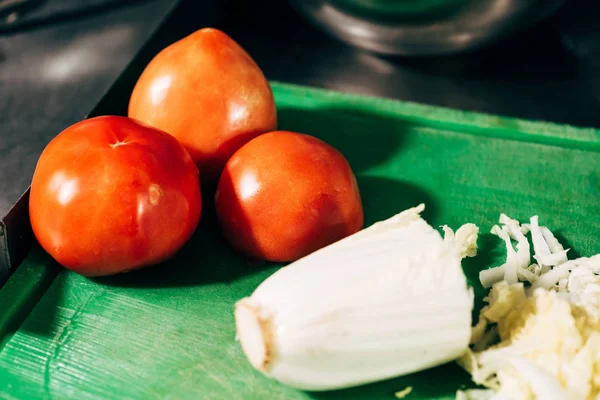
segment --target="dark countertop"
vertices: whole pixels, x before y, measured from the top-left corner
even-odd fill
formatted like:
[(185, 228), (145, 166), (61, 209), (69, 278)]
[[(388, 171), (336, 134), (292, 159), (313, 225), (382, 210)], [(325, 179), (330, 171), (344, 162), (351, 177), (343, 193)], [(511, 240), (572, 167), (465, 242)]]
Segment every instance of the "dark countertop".
[(177, 0), (148, 0), (129, 4), (62, 21), (54, 21), (46, 25), (0, 34), (0, 210), (3, 215), (28, 187), (39, 155), (49, 140), (69, 125), (81, 119), (89, 112), (166, 16)]
[[(551, 20), (516, 37), (474, 53), (434, 59), (409, 59), (381, 57), (356, 50), (329, 37), (298, 15), (284, 0), (263, 0), (259, 8), (244, 0), (222, 1), (226, 14), (223, 21), (215, 17), (213, 1), (183, 1), (185, 21), (172, 20), (157, 34), (170, 37), (161, 42), (161, 46), (202, 26), (213, 25), (225, 30), (249, 51), (270, 79), (477, 111), (578, 125), (600, 127), (600, 30), (595, 22), (600, 8), (593, 0), (572, 0)], [(39, 154), (50, 139), (67, 126), (82, 118), (94, 105), (174, 6), (177, 0), (146, 0), (42, 27), (0, 36), (0, 178), (0, 209), (4, 214), (28, 186)], [(266, 15), (265, 7), (274, 12), (277, 18)]]
[[(525, 32), (479, 51), (450, 57), (411, 59), (378, 56), (359, 51), (327, 36), (295, 12), (285, 0), (262, 0), (259, 6), (248, 0), (132, 0), (113, 3), (119, 6), (54, 21), (50, 25), (0, 34), (0, 209), (4, 216), (29, 185), (37, 159), (47, 143), (64, 128), (81, 119), (90, 111), (144, 44), (145, 61), (173, 41), (204, 26), (214, 26), (227, 32), (251, 54), (269, 79), (474, 111), (524, 118), (600, 128), (600, 27), (596, 22), (600, 6), (595, 0), (570, 0), (552, 19)], [(149, 38), (160, 26), (164, 24), (148, 43)]]
[(481, 51), (456, 56), (425, 59), (406, 59), (374, 56), (346, 46), (330, 38), (300, 17), (284, 1), (268, 0), (270, 8), (275, 8), (280, 17), (274, 20), (266, 16), (263, 10), (251, 6), (241, 7), (225, 27), (253, 56), (270, 79), (293, 82), (364, 94), (388, 97), (448, 107), (533, 119), (538, 119), (570, 124), (600, 127), (600, 25), (596, 22), (600, 14), (600, 4), (594, 0), (570, 0), (550, 21)]

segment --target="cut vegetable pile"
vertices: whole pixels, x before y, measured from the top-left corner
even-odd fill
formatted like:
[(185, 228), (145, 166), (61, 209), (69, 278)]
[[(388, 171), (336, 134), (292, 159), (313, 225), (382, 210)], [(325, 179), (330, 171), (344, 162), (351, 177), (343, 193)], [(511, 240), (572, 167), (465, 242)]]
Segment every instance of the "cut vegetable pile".
[[(467, 399), (482, 399), (486, 398), (518, 400), (523, 399), (599, 399), (600, 394), (600, 255), (567, 260), (567, 252), (546, 226), (539, 226), (537, 216), (532, 217), (529, 224), (522, 224), (501, 214), (500, 220), (501, 226), (494, 226), (492, 232), (506, 242), (507, 259), (504, 265), (480, 272), (482, 285), (492, 287), (471, 337), (472, 348), (458, 362), (470, 373), (476, 383), (488, 387), (491, 391), (468, 391), (459, 395)], [(528, 233), (531, 237), (535, 263), (531, 263), (529, 242), (526, 237)], [(511, 242), (516, 241), (516, 252)]]
[(540, 399), (600, 399), (600, 256), (568, 260), (567, 252), (548, 228), (540, 225), (537, 216), (531, 217), (529, 224), (521, 224), (503, 213), (491, 231), (505, 244), (507, 255), (505, 264), (480, 272), (482, 286), (491, 289), (477, 323), (471, 328), (473, 296), (461, 268), (462, 258), (476, 256), (477, 225), (465, 224), (455, 232), (444, 225), (444, 238), (420, 217), (422, 205), (403, 212), (322, 249), (279, 270), (260, 285), (251, 296), (238, 302), (235, 313), (238, 336), (244, 351), (253, 366), (269, 377), (296, 388), (312, 390), (331, 390), (364, 384), (423, 370), (454, 360), (471, 374), (473, 381), (484, 388), (456, 392), (458, 399), (498, 399), (517, 400)]

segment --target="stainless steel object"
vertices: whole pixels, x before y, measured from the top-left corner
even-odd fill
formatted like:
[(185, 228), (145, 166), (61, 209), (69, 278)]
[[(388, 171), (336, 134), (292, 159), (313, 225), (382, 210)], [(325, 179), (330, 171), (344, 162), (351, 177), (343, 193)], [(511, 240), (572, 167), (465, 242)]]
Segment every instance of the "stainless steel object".
[(528, 27), (553, 14), (567, 0), (290, 0), (293, 6), (316, 25), (333, 36), (357, 47), (381, 54), (402, 55), (438, 55), (455, 53), (482, 46), (516, 31)]

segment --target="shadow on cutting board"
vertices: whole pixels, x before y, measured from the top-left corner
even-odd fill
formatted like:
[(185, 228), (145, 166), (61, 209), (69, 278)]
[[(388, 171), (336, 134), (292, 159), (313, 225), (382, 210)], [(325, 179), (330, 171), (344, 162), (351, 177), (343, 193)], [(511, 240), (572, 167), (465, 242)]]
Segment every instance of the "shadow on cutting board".
[(477, 321), (481, 309), (485, 304), (483, 299), (487, 294), (488, 290), (481, 285), (479, 278), (479, 273), (483, 266), (493, 266), (493, 261), (500, 259), (505, 255), (505, 251), (503, 247), (498, 247), (498, 237), (490, 233), (480, 231), (478, 236), (477, 245), (477, 256), (472, 258), (468, 257), (462, 260), (462, 267), (469, 284), (473, 289), (475, 295), (473, 311), (472, 315), (473, 321)]
[(416, 185), (389, 178), (366, 176), (358, 176), (357, 179), (360, 191), (365, 194), (362, 199), (365, 216), (365, 227), (372, 225), (373, 223), (387, 219), (404, 210), (417, 206), (422, 203), (427, 206), (421, 216), (427, 221), (435, 220), (438, 206), (431, 194)]
[[(251, 262), (231, 248), (220, 233), (215, 212), (211, 204), (207, 202), (206, 209), (197, 232), (181, 251), (171, 260), (163, 264), (120, 275), (93, 279), (101, 285), (126, 287), (176, 287), (195, 286), (221, 282), (231, 282), (245, 275), (255, 273), (266, 267), (273, 267), (279, 264), (260, 262)], [(373, 194), (362, 201), (365, 211), (365, 226), (390, 217), (400, 211), (423, 202), (427, 204), (428, 219), (434, 215), (436, 208), (434, 200), (425, 191), (412, 185), (386, 178), (359, 176), (358, 181), (361, 192)]]
[[(54, 260), (49, 257), (39, 245), (34, 245), (27, 258), (3, 288), (0, 297), (0, 351), (16, 332), (23, 327), (25, 331), (36, 334), (49, 335), (53, 330), (53, 324), (56, 319), (57, 309), (62, 297), (62, 282), (56, 279), (62, 269)], [(47, 296), (48, 292), (53, 292), (51, 296), (51, 308), (39, 309), (38, 305), (41, 299)]]
[(405, 135), (406, 125), (398, 121), (369, 111), (349, 108), (339, 108), (330, 107), (315, 109), (283, 108), (278, 109), (278, 130), (290, 130), (315, 136), (331, 145), (341, 152), (348, 161), (356, 176), (360, 175), (370, 168), (383, 163), (395, 153), (401, 149)]
[(258, 271), (262, 265), (251, 264), (245, 260), (243, 256), (231, 250), (219, 230), (216, 216), (212, 202), (205, 198), (204, 202), (202, 219), (195, 233), (185, 246), (170, 260), (162, 264), (123, 274), (93, 279), (97, 283), (110, 286), (133, 287), (145, 288), (150, 287), (182, 287), (203, 285), (220, 282), (231, 282), (245, 275)]
[[(389, 118), (363, 110), (332, 108), (309, 110), (283, 108), (278, 110), (279, 128), (306, 133), (320, 138), (338, 149), (347, 159), (357, 177), (365, 210), (365, 226), (389, 217), (404, 209), (415, 206), (422, 202), (428, 204), (424, 217), (431, 218), (436, 208), (434, 200), (423, 190), (413, 185), (387, 178), (374, 177), (363, 175), (368, 169), (384, 162), (400, 148), (404, 135), (405, 125)], [(213, 190), (203, 189), (204, 205), (203, 215), (199, 227), (190, 242), (171, 260), (161, 265), (121, 275), (97, 279), (98, 283), (113, 286), (136, 287), (177, 287), (202, 285), (218, 282), (231, 282), (245, 275), (254, 273), (265, 267), (273, 267), (277, 264), (250, 262), (230, 247), (220, 233), (212, 199)]]
[(316, 400), (332, 400), (336, 399), (353, 400), (365, 399), (380, 400), (391, 400), (395, 399), (395, 393), (399, 392), (409, 387), (412, 389), (406, 396), (406, 400), (415, 399), (447, 399), (448, 394), (456, 391), (459, 387), (468, 388), (475, 388), (468, 374), (452, 361), (451, 363), (416, 373), (371, 384), (351, 388), (347, 389), (328, 392), (311, 392), (310, 396)]

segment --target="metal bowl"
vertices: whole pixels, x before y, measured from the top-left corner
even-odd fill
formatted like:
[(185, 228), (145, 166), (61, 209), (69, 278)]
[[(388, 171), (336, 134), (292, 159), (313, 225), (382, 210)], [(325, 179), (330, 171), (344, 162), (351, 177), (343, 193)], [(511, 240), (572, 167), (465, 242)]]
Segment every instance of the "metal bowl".
[(530, 26), (551, 15), (567, 0), (290, 0), (294, 8), (330, 35), (362, 49), (382, 54), (397, 55), (437, 55), (450, 54), (480, 47)]

